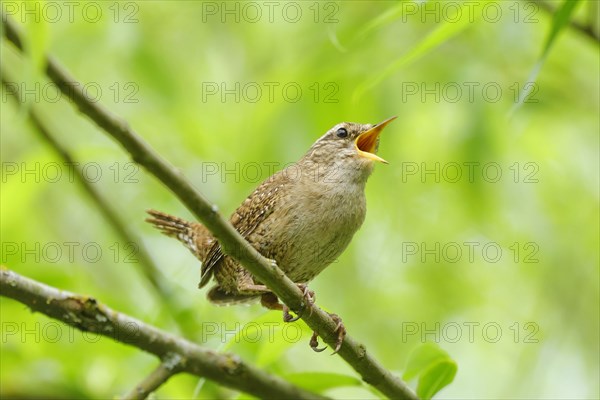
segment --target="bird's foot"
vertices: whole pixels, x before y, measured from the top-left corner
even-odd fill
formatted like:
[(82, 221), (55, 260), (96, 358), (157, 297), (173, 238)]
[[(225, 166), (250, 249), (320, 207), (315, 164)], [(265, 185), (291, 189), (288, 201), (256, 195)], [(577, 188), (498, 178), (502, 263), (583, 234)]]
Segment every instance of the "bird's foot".
[(309, 315), (312, 315), (312, 306), (315, 302), (316, 297), (314, 291), (313, 291), (309, 289), (307, 284), (299, 283), (298, 282), (297, 286), (303, 293), (303, 309), (309, 308)]
[(283, 321), (286, 322), (294, 322), (298, 320), (301, 316), (301, 313), (299, 313), (294, 317), (291, 313), (290, 315), (290, 310), (288, 306), (284, 304), (283, 307)]
[(283, 318), (284, 322), (294, 322), (301, 318), (306, 308), (309, 308), (309, 315), (313, 314), (312, 313), (312, 306), (315, 301), (315, 294), (313, 291), (309, 290), (307, 284), (299, 283), (297, 285), (299, 289), (303, 292), (303, 300), (302, 307), (295, 317), (290, 314), (290, 309), (284, 303), (283, 308)]
[[(338, 333), (337, 334), (337, 338), (336, 345), (332, 354), (333, 355), (337, 353), (340, 349), (342, 345), (344, 339), (346, 335), (346, 330), (344, 326), (340, 317), (335, 314), (329, 313), (330, 317), (336, 322), (336, 327), (334, 332)], [(320, 352), (324, 351), (327, 347), (319, 348), (318, 337), (318, 333), (314, 331), (309, 343), (312, 350), (316, 352)]]
[(316, 331), (314, 331), (311, 337), (309, 344), (312, 350), (316, 352), (321, 352), (327, 349), (325, 348), (327, 347), (319, 348), (318, 335)]

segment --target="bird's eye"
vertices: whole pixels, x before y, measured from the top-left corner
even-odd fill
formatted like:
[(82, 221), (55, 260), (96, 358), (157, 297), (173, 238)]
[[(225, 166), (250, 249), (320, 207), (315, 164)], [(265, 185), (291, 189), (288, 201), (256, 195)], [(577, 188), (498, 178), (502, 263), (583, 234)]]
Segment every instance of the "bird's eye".
[(348, 136), (348, 133), (346, 129), (344, 128), (339, 128), (336, 133), (337, 136), (341, 138), (344, 138)]

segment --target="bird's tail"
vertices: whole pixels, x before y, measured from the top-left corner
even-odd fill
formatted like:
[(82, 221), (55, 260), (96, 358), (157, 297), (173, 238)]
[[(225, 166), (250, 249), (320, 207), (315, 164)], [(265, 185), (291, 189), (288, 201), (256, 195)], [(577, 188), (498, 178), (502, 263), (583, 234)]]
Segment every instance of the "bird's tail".
[[(174, 216), (154, 210), (146, 210), (151, 217), (145, 220), (166, 235), (177, 239), (182, 243), (204, 264), (208, 252), (214, 243), (215, 239), (204, 225), (194, 222), (190, 222)], [(247, 303), (253, 302), (260, 298), (260, 293), (241, 294), (229, 293), (225, 291), (217, 285), (210, 290), (208, 294), (208, 299), (213, 303), (219, 305), (229, 305)], [(201, 283), (200, 288), (205, 284)]]
[(198, 223), (192, 222), (164, 213), (154, 210), (146, 210), (151, 217), (145, 220), (166, 235), (177, 239), (185, 246), (202, 262), (212, 242), (212, 237), (206, 228), (202, 225)]
[(261, 297), (261, 293), (255, 294), (250, 294), (228, 293), (224, 291), (219, 285), (215, 286), (208, 292), (207, 297), (210, 302), (219, 306), (226, 306), (242, 304), (250, 304), (256, 302)]

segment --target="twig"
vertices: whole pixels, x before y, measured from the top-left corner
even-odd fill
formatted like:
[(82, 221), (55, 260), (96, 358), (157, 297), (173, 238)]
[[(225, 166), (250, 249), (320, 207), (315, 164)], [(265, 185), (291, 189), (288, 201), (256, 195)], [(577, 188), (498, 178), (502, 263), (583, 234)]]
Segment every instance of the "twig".
[[(71, 293), (51, 287), (24, 277), (4, 267), (0, 267), (0, 295), (14, 299), (26, 305), (33, 311), (37, 311), (86, 332), (93, 332), (113, 339), (119, 342), (132, 345), (171, 363), (176, 372), (180, 371), (207, 378), (225, 386), (263, 398), (289, 398), (320, 399), (325, 398), (300, 388), (284, 380), (243, 362), (240, 358), (232, 354), (221, 354), (201, 347), (182, 338), (170, 334), (127, 315), (111, 309), (90, 297)], [(157, 372), (157, 376), (145, 380), (149, 387), (167, 372)]]
[[(46, 73), (66, 97), (70, 99), (82, 112), (122, 145), (132, 158), (171, 190), (182, 202), (214, 235), (219, 241), (224, 252), (239, 261), (243, 266), (268, 287), (286, 304), (293, 310), (311, 308), (311, 312), (304, 312), (302, 318), (312, 330), (316, 331), (327, 344), (334, 348), (337, 340), (336, 323), (328, 314), (315, 305), (306, 305), (301, 291), (283, 272), (278, 266), (264, 257), (248, 243), (218, 211), (217, 207), (206, 200), (178, 170), (159, 155), (122, 119), (99, 104), (88, 101), (79, 83), (56, 61), (48, 55), (47, 60)], [(366, 348), (347, 335), (338, 354), (368, 383), (390, 398), (401, 399), (416, 399), (416, 396), (403, 381), (386, 369), (366, 351)], [(5, 36), (16, 46), (22, 50), (22, 45), (17, 28), (12, 21), (3, 14), (2, 19), (5, 29)]]
[[(103, 196), (89, 181), (82, 172), (77, 163), (68, 150), (58, 141), (47, 127), (34, 105), (29, 105), (26, 109), (30, 120), (43, 140), (48, 143), (65, 164), (73, 166), (73, 176), (109, 224), (124, 243), (134, 243), (137, 247), (137, 257), (141, 271), (159, 296), (162, 302), (166, 304), (172, 312), (176, 313), (181, 307), (175, 303), (175, 298), (172, 294), (172, 290), (165, 284), (167, 280), (155, 264), (144, 246), (137, 240), (135, 235), (120, 218)], [(1, 65), (0, 72), (2, 84), (6, 91), (12, 94), (18, 104), (25, 104), (19, 90), (7, 76), (7, 71)], [(176, 318), (172, 318), (174, 322), (182, 329)]]
[(182, 360), (178, 354), (169, 354), (166, 358), (159, 366), (129, 393), (123, 397), (123, 400), (138, 400), (145, 399), (149, 394), (153, 392), (168, 380), (172, 376), (176, 374), (180, 371), (180, 367)]

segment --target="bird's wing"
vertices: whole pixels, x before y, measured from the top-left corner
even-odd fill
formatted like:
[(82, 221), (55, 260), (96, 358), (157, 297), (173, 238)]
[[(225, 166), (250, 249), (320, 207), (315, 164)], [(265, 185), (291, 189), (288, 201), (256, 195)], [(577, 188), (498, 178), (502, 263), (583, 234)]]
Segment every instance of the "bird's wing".
[[(230, 221), (236, 230), (246, 239), (251, 235), (254, 231), (273, 211), (277, 203), (277, 200), (281, 198), (280, 192), (287, 181), (281, 172), (274, 175), (261, 184), (257, 188), (231, 216)], [(219, 263), (223, 259), (224, 254), (218, 241), (215, 241), (207, 254), (206, 259), (201, 268), (201, 280), (199, 284), (199, 289), (208, 283)]]

